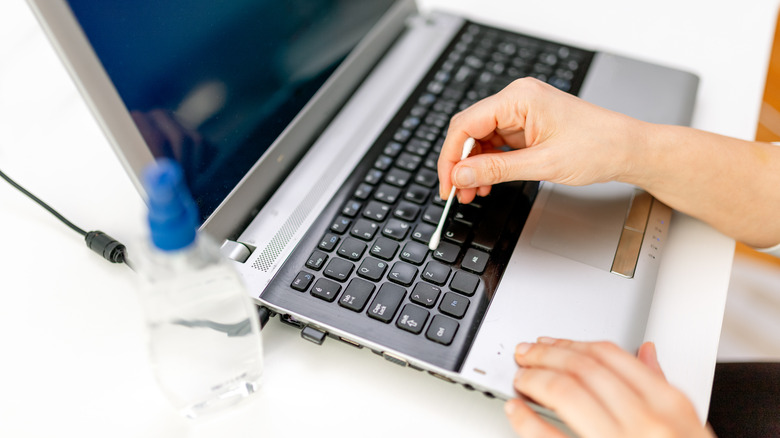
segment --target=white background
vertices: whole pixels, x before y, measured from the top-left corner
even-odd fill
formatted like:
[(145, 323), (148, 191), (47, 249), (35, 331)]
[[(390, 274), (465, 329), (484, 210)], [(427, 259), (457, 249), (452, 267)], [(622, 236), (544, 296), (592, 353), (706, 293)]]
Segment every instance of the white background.
[[(274, 323), (264, 333), (266, 369), (262, 391), (252, 402), (213, 420), (193, 422), (179, 418), (159, 394), (147, 366), (139, 308), (130, 271), (125, 266), (110, 266), (86, 249), (82, 240), (37, 206), (7, 186), (0, 184), (0, 349), (0, 436), (55, 436), (174, 437), (322, 435), (398, 437), (411, 436), (514, 436), (503, 415), (502, 403), (407, 368), (395, 366), (370, 353), (328, 340), (322, 348), (300, 340), (298, 332)], [(693, 127), (743, 138), (753, 138), (777, 11), (777, 0), (725, 1), (691, 0), (632, 2), (616, 0), (480, 1), (421, 1), (421, 7), (446, 9), (584, 47), (605, 49), (693, 71), (702, 77)], [(100, 229), (128, 242), (142, 235), (142, 203), (23, 0), (0, 1), (0, 168), (86, 229)]]

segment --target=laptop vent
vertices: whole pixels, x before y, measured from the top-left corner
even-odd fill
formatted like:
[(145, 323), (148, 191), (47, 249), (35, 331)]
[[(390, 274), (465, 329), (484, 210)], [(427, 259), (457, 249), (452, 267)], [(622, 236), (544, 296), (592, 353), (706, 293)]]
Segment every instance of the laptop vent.
[(298, 230), (306, 218), (312, 211), (312, 203), (320, 199), (324, 190), (328, 187), (327, 182), (332, 179), (332, 175), (324, 175), (317, 183), (313, 185), (313, 188), (295, 209), (282, 226), (259, 255), (252, 265), (253, 268), (267, 272), (273, 267), (278, 257)]

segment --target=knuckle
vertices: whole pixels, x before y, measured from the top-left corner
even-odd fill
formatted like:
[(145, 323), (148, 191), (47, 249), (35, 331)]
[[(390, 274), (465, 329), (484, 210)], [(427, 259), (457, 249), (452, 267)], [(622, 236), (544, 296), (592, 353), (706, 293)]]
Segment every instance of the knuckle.
[(484, 154), (485, 164), (482, 170), (483, 172), (483, 176), (486, 181), (481, 181), (484, 183), (494, 184), (505, 180), (506, 174), (506, 170), (505, 162), (495, 154)]
[(577, 383), (573, 378), (565, 374), (560, 374), (550, 379), (546, 384), (545, 392), (549, 395), (551, 399), (558, 400), (568, 398), (575, 392), (579, 390)]
[(615, 344), (611, 342), (605, 341), (600, 341), (590, 344), (589, 350), (598, 357), (602, 357), (607, 356), (613, 354), (618, 351), (620, 351), (620, 347)]
[(579, 376), (584, 376), (591, 375), (598, 372), (601, 367), (597, 361), (589, 357), (579, 354), (574, 354), (564, 360), (564, 369), (573, 374)]
[(536, 93), (541, 91), (544, 87), (544, 83), (541, 81), (533, 77), (527, 76), (528, 77), (519, 78), (512, 82), (511, 86), (515, 89), (524, 93)]

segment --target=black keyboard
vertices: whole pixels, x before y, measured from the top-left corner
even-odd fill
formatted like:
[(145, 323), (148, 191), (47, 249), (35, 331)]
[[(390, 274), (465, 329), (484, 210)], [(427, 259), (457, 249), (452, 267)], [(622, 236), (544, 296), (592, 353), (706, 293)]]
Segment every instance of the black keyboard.
[(465, 205), (454, 204), (446, 221), (440, 245), (434, 252), (426, 247), (443, 212), (444, 201), (438, 196), (437, 160), (451, 115), (498, 91), (517, 78), (531, 75), (570, 93), (577, 93), (593, 53), (575, 48), (470, 23), (465, 26), (334, 198), (334, 205), (326, 209), (264, 293), (262, 298), (288, 309), (296, 309), (325, 326), (392, 349), (453, 371), (459, 368), (510, 257), (538, 189), (536, 182), (518, 182), (496, 185), (489, 196)]

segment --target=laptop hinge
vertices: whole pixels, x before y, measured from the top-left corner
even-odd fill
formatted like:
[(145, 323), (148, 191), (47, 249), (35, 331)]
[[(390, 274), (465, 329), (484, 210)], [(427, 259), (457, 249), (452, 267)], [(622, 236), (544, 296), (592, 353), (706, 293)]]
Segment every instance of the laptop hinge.
[(226, 257), (237, 262), (244, 263), (248, 259), (252, 252), (253, 248), (243, 243), (229, 240), (225, 240), (220, 248), (220, 252)]

